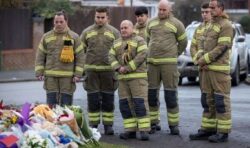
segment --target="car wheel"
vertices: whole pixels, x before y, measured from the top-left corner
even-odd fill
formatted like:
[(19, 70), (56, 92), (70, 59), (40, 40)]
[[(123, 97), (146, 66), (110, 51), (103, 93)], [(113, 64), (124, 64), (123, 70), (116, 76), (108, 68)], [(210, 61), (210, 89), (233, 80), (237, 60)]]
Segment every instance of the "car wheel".
[(231, 76), (232, 78), (232, 85), (235, 86), (239, 85), (240, 81), (240, 69), (239, 62), (237, 62), (237, 64), (235, 68), (235, 70), (232, 74)]
[(196, 81), (196, 77), (189, 77), (187, 78), (189, 82), (195, 82)]
[(178, 85), (182, 85), (182, 83), (183, 77), (179, 77), (179, 80)]
[(249, 69), (248, 64), (246, 64), (245, 71), (245, 73), (244, 74), (240, 76), (240, 81), (244, 81), (248, 76), (248, 73)]

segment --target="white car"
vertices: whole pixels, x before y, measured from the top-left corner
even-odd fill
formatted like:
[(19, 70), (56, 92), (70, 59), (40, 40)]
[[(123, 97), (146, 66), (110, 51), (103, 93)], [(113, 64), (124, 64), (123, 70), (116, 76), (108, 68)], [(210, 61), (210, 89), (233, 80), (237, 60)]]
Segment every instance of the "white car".
[(250, 34), (246, 34), (246, 42), (248, 50), (248, 74), (250, 74)]
[[(240, 24), (236, 23), (232, 23), (232, 25), (234, 29), (234, 36), (232, 48), (231, 57), (230, 67), (231, 67), (230, 72), (232, 79), (232, 85), (236, 87), (239, 83), (241, 79), (242, 80), (246, 78), (248, 73), (248, 52), (246, 43), (245, 39), (245, 35), (243, 30)], [(185, 51), (184, 50), (183, 54), (178, 57), (178, 69), (180, 73), (180, 79), (179, 84), (181, 84), (184, 77), (187, 77), (188, 81), (196, 81), (196, 80), (198, 76), (198, 66), (194, 65), (194, 64), (191, 57), (190, 50), (191, 43), (193, 35), (195, 30), (200, 24), (200, 22), (192, 22), (186, 29), (186, 31), (188, 39), (188, 44)]]

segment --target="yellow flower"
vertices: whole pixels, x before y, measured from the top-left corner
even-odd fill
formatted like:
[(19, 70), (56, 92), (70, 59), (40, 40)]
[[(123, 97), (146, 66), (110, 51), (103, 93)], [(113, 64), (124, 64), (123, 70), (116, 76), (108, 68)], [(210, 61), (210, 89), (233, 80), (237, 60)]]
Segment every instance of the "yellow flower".
[(15, 124), (17, 122), (18, 118), (17, 116), (12, 116), (11, 121), (11, 123)]

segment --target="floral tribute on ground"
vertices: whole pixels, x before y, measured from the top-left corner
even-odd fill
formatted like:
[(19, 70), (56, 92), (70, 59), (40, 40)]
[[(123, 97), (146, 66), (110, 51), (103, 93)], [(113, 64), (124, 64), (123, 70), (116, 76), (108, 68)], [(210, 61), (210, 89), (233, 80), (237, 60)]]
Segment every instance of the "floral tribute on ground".
[(1, 100), (0, 103), (0, 148), (10, 147), (11, 148), (23, 147), (28, 148), (65, 148), (69, 147), (74, 148), (97, 147), (101, 146), (98, 141), (102, 135), (94, 128), (90, 128), (87, 123), (85, 119), (83, 111), (80, 106), (63, 106), (65, 107), (58, 106), (51, 108), (45, 104), (35, 104), (26, 103), (21, 106), (5, 106)]

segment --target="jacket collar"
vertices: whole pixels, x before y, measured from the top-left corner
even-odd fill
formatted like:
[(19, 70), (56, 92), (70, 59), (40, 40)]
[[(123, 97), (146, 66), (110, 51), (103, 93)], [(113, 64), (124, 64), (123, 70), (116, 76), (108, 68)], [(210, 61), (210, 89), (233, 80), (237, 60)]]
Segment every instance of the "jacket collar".
[(69, 27), (66, 27), (63, 31), (59, 31), (54, 28), (53, 27), (53, 31), (57, 34), (64, 34), (68, 32), (70, 30)]
[(145, 23), (141, 25), (141, 24), (136, 23), (135, 26), (136, 29), (138, 29), (146, 27), (147, 22), (145, 22)]

